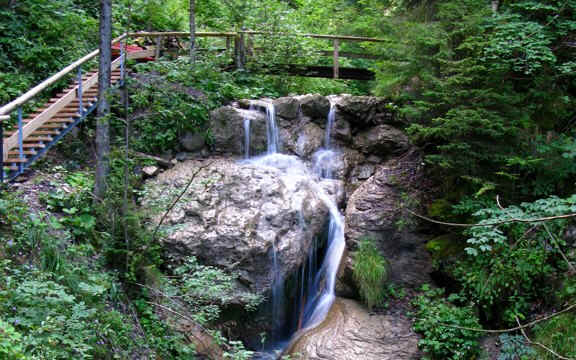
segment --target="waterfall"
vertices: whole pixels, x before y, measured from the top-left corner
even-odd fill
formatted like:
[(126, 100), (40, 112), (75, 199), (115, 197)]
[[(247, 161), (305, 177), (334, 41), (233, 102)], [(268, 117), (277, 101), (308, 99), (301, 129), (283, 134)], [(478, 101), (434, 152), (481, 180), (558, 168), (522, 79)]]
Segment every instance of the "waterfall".
[[(274, 104), (266, 103), (267, 151), (265, 155), (249, 159), (248, 163), (261, 167), (270, 167), (280, 171), (284, 182), (299, 182), (307, 184), (326, 206), (329, 213), (328, 229), (326, 244), (321, 244), (315, 238), (309, 252), (308, 259), (301, 264), (300, 272), (296, 274), (300, 287), (297, 292), (298, 297), (291, 323), (292, 331), (314, 327), (323, 321), (335, 299), (335, 287), (338, 268), (345, 249), (344, 228), (344, 220), (335, 201), (326, 192), (320, 183), (324, 179), (333, 178), (333, 170), (338, 159), (336, 151), (330, 148), (331, 130), (334, 124), (335, 116), (335, 107), (332, 103), (327, 122), (325, 140), (325, 148), (319, 149), (313, 157), (313, 164), (311, 168), (295, 156), (280, 154), (280, 142), (276, 120)], [(283, 343), (280, 338), (282, 331), (277, 328), (285, 322), (284, 315), (284, 279), (281, 272), (281, 255), (277, 248), (277, 244), (273, 241), (272, 248), (272, 296), (271, 301), (274, 330), (272, 335), (274, 342), (268, 352), (259, 355), (261, 359), (274, 359), (276, 352), (281, 351), (287, 343), (286, 338)], [(299, 214), (301, 226), (305, 226), (303, 215)], [(322, 260), (320, 253), (321, 247), (326, 249)], [(245, 138), (248, 149), (249, 139), (249, 134)], [(320, 259), (322, 263), (318, 269)]]
[(266, 109), (267, 131), (267, 154), (274, 154), (280, 152), (280, 143), (277, 125), (276, 122), (276, 113), (274, 104), (270, 103), (265, 103)]
[(326, 149), (330, 149), (331, 145), (331, 135), (332, 129), (334, 125), (336, 112), (336, 107), (335, 102), (330, 99), (330, 108), (327, 120), (325, 136), (325, 147)]

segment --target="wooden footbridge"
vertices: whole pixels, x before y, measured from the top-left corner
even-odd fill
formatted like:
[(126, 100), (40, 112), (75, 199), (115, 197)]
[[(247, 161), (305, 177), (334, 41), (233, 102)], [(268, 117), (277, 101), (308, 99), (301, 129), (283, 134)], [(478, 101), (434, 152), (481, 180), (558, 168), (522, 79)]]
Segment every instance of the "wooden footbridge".
[[(33, 88), (15, 100), (0, 108), (0, 183), (15, 179), (96, 109), (99, 97), (98, 88), (98, 70), (82, 70), (99, 54), (97, 50), (71, 64)], [(237, 69), (246, 65), (250, 48), (246, 46), (248, 38), (256, 36), (295, 36), (329, 40), (333, 45), (333, 50), (329, 52), (324, 51), (322, 55), (330, 55), (333, 59), (333, 67), (312, 67), (287, 65), (280, 70), (285, 74), (326, 77), (338, 79), (373, 79), (373, 73), (364, 69), (352, 69), (340, 68), (339, 57), (366, 58), (371, 56), (361, 54), (339, 53), (340, 43), (344, 41), (363, 42), (381, 42), (385, 40), (361, 37), (308, 34), (289, 35), (250, 31), (220, 33), (212, 32), (197, 32), (196, 37), (220, 38), (226, 40), (224, 51), (229, 52)], [(112, 45), (120, 48), (120, 52), (112, 62), (111, 69), (111, 86), (122, 85), (126, 77), (126, 59), (154, 59), (160, 57), (168, 39), (176, 39), (189, 38), (190, 34), (183, 32), (141, 32), (125, 34), (113, 40)], [(125, 44), (134, 38), (149, 38), (156, 45), (140, 50), (133, 50)], [(68, 87), (56, 94), (49, 94), (48, 89), (60, 80), (73, 77)], [(42, 106), (25, 115), (23, 108), (30, 108), (31, 101), (38, 97), (49, 100)]]

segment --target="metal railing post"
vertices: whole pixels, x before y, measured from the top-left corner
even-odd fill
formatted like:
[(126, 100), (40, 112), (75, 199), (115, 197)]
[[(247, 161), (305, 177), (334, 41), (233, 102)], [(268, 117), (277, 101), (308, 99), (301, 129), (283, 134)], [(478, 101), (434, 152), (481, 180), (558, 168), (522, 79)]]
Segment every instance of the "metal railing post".
[(0, 117), (0, 184), (4, 182), (4, 138), (3, 140), (4, 135), (3, 126), (4, 126), (4, 122), (1, 116)]
[[(17, 111), (18, 121), (18, 139), (19, 155), (19, 159), (21, 160), (25, 158), (24, 154), (23, 145), (23, 116), (22, 107), (18, 107)], [(23, 171), (23, 162), (19, 162), (18, 165), (20, 173), (21, 172)]]
[(120, 85), (123, 86), (124, 84), (125, 76), (125, 72), (126, 52), (126, 42), (124, 42), (120, 44), (120, 46), (121, 56), (120, 54), (121, 59), (120, 70), (121, 74), (120, 81)]
[(82, 116), (84, 115), (83, 100), (83, 89), (82, 70), (82, 66), (78, 67), (78, 75), (77, 73), (78, 83), (77, 93), (79, 108), (78, 113)]

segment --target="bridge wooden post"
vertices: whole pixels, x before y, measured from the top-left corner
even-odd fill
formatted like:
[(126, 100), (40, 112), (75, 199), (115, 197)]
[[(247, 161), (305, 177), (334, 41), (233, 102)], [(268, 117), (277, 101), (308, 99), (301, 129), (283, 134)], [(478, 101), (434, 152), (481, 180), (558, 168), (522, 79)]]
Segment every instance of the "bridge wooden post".
[(160, 58), (163, 42), (163, 36), (158, 36), (156, 39), (156, 43), (155, 58), (156, 60)]
[(335, 79), (339, 79), (339, 39), (334, 39), (333, 42), (333, 78)]

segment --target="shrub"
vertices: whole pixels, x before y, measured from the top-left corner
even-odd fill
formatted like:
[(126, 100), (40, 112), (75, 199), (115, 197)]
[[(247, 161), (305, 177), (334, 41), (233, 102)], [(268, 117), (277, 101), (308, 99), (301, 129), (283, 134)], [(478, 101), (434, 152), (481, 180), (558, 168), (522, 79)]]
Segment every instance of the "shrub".
[(383, 305), (385, 300), (385, 294), (384, 283), (387, 277), (387, 263), (385, 259), (379, 252), (373, 240), (368, 238), (363, 238), (360, 243), (358, 250), (354, 252), (353, 257), (355, 262), (354, 266), (353, 275), (355, 281), (359, 289), (361, 297), (370, 310), (374, 307)]
[(13, 360), (24, 359), (23, 350), (21, 344), (21, 340), (22, 336), (14, 328), (14, 327), (0, 319), (0, 358), (7, 360)]
[(446, 301), (443, 297), (443, 291), (439, 289), (431, 289), (427, 284), (421, 288), (425, 293), (412, 301), (415, 307), (414, 318), (414, 330), (423, 336), (418, 345), (422, 350), (430, 354), (433, 359), (444, 359), (461, 360), (474, 358), (479, 350), (478, 339), (481, 333), (456, 328), (451, 326), (474, 328), (480, 328), (478, 320), (471, 307), (458, 307), (448, 302), (462, 300), (456, 295), (450, 295)]

